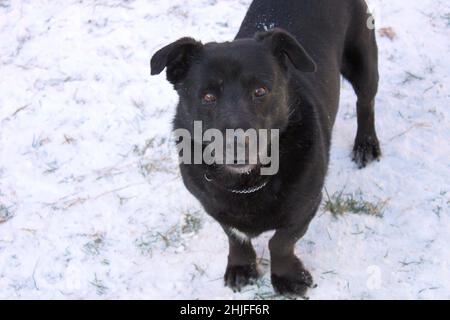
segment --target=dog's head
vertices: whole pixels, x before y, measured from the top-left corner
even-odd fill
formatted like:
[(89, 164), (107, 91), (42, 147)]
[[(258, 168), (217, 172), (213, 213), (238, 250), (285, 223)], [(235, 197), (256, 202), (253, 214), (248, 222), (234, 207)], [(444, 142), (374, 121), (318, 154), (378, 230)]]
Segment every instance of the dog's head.
[(283, 130), (288, 125), (290, 112), (288, 89), (288, 76), (294, 70), (305, 72), (314, 72), (316, 67), (314, 62), (299, 43), (288, 33), (280, 29), (275, 29), (267, 32), (257, 33), (253, 39), (240, 39), (232, 42), (203, 44), (191, 38), (182, 38), (155, 53), (151, 60), (151, 75), (159, 74), (166, 68), (167, 78), (174, 86), (180, 98), (175, 125), (192, 131), (193, 121), (202, 121), (203, 130), (214, 129), (224, 132), (228, 129)]

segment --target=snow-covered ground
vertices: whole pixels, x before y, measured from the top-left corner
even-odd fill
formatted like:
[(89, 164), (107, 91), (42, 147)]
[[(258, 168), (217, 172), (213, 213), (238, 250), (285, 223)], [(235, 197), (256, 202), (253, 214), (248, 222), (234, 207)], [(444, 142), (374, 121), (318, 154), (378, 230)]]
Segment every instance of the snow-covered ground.
[[(255, 241), (265, 276), (256, 284), (237, 294), (224, 287), (222, 279), (226, 264), (227, 241), (219, 225), (209, 218), (181, 182), (171, 143), (171, 122), (178, 97), (163, 76), (149, 77), (149, 58), (157, 49), (182, 36), (193, 36), (205, 42), (232, 40), (251, 0), (70, 0), (0, 0), (0, 298), (108, 298), (176, 298), (208, 298), (243, 299), (274, 298), (268, 271), (266, 242), (270, 234), (264, 235)], [(343, 83), (341, 107), (335, 130), (330, 170), (326, 185), (329, 194), (360, 194), (364, 201), (384, 204), (382, 217), (348, 213), (336, 218), (323, 207), (296, 249), (319, 286), (308, 293), (311, 299), (352, 299), (406, 298), (411, 299), (450, 298), (450, 6), (448, 0), (372, 0), (378, 19), (378, 29), (380, 53), (381, 86), (377, 101), (377, 127), (383, 151), (382, 161), (360, 171), (356, 169), (349, 156), (356, 128), (355, 99), (349, 84)]]

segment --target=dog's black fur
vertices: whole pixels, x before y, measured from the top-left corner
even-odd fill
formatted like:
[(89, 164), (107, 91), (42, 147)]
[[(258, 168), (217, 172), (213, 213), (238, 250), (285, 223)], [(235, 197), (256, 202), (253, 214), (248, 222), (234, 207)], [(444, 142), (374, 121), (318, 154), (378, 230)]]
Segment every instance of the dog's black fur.
[[(238, 230), (252, 237), (269, 230), (277, 230), (270, 243), (272, 283), (277, 292), (301, 295), (313, 284), (312, 277), (294, 253), (294, 245), (305, 233), (319, 206), (328, 164), (332, 130), (338, 108), (341, 74), (351, 82), (357, 95), (358, 128), (352, 157), (360, 168), (380, 157), (380, 150), (374, 123), (374, 101), (378, 84), (377, 48), (374, 31), (368, 28), (367, 6), (363, 0), (254, 0), (236, 37), (233, 42), (202, 44), (190, 38), (180, 39), (157, 52), (151, 60), (152, 74), (159, 74), (167, 67), (167, 77), (181, 97), (173, 127), (191, 130), (194, 119), (203, 121), (204, 128), (280, 129), (280, 170), (276, 175), (264, 177), (257, 174), (239, 175), (218, 166), (180, 164), (182, 176), (188, 189), (202, 204), (206, 211), (221, 224), (229, 239), (229, 255), (225, 278), (226, 285), (236, 290), (257, 278), (256, 256), (250, 241), (241, 241), (233, 230)], [(230, 193), (229, 188), (245, 188), (264, 183), (268, 183), (262, 190), (249, 194)], [(254, 90), (260, 87), (267, 88), (269, 93), (261, 97), (255, 97)], [(212, 93), (216, 98), (213, 102), (203, 100), (204, 93)]]

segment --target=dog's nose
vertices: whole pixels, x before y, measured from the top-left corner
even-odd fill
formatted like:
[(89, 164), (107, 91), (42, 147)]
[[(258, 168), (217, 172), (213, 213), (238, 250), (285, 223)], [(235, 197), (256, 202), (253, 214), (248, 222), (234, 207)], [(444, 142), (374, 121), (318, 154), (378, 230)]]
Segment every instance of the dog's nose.
[(251, 115), (247, 115), (246, 113), (241, 110), (231, 109), (231, 108), (226, 111), (221, 115), (220, 120), (221, 124), (221, 128), (223, 132), (230, 129), (235, 130), (241, 129), (245, 131), (249, 129), (255, 129), (255, 125), (250, 122)]

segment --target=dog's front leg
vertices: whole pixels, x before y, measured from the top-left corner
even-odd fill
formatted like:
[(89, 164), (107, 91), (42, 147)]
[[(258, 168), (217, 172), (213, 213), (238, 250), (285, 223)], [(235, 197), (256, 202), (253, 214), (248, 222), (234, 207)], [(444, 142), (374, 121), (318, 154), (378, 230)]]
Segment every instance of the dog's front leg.
[(227, 235), (229, 242), (229, 248), (228, 263), (224, 277), (225, 285), (231, 288), (235, 291), (240, 291), (242, 287), (253, 283), (259, 276), (256, 260), (256, 254), (252, 245), (250, 238), (238, 236), (235, 230), (222, 225)]
[(269, 246), (271, 258), (271, 276), (272, 284), (276, 292), (280, 294), (291, 294), (301, 296), (305, 295), (307, 288), (313, 287), (313, 280), (311, 275), (304, 267), (302, 261), (294, 254), (294, 248), (296, 243), (305, 233), (308, 227), (307, 225), (301, 228), (294, 228), (278, 229), (273, 237), (269, 242)]

